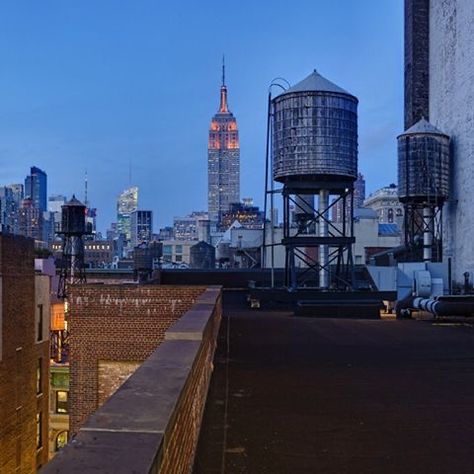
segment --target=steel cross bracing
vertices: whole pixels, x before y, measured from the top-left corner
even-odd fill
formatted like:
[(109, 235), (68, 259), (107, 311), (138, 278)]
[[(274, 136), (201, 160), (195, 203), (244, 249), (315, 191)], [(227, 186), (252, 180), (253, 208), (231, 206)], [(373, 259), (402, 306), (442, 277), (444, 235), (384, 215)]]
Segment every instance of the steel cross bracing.
[[(353, 266), (352, 245), (355, 241), (353, 229), (353, 186), (333, 190), (332, 194), (338, 196), (330, 203), (321, 209), (307, 203), (305, 209), (297, 202), (296, 195), (312, 195), (316, 196), (320, 189), (309, 182), (306, 186), (299, 185), (295, 188), (290, 185), (285, 185), (283, 192), (284, 229), (282, 242), (285, 247), (285, 284), (291, 290), (296, 290), (301, 287), (320, 287), (320, 275), (322, 271), (329, 275), (329, 290), (348, 290), (352, 289), (353, 273)], [(343, 217), (340, 228), (329, 219), (329, 212), (342, 201)], [(292, 225), (290, 211), (291, 204), (305, 213), (303, 219), (296, 230)], [(321, 263), (320, 258), (315, 256), (316, 250), (325, 246), (329, 249), (327, 261)], [(328, 229), (327, 236), (316, 235), (315, 227), (322, 224), (326, 224)], [(305, 268), (297, 268), (296, 261), (302, 262)], [(350, 199), (351, 205), (347, 206)]]

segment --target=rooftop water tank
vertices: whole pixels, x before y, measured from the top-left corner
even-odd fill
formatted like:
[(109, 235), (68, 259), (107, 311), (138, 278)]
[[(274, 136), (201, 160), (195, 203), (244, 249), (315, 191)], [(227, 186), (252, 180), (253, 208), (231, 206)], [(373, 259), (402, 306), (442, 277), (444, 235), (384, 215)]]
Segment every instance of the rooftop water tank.
[(449, 191), (449, 175), (450, 161), (449, 136), (441, 132), (423, 118), (398, 137), (398, 194), (401, 202), (433, 202), (440, 204), (447, 200)]
[(62, 206), (61, 221), (61, 229), (62, 233), (73, 235), (81, 235), (86, 233), (86, 219), (85, 221), (86, 206), (83, 204), (73, 195), (72, 199)]
[(357, 139), (357, 111), (358, 99), (343, 89), (321, 76), (315, 69), (307, 78), (280, 94), (272, 100), (273, 110), (273, 176), (276, 181), (285, 182), (306, 180), (329, 181), (355, 181), (357, 177)]

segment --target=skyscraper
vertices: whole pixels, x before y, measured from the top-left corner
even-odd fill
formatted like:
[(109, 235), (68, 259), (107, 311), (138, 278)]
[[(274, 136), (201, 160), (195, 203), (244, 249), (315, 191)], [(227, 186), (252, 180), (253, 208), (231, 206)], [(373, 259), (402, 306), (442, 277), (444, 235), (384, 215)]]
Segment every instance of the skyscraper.
[[(354, 183), (354, 191), (353, 195), (354, 199), (354, 210), (364, 207), (364, 201), (366, 197), (366, 191), (365, 180), (364, 176), (359, 171), (357, 179)], [(338, 201), (332, 208), (332, 221), (336, 223), (343, 223), (343, 216), (344, 212), (343, 207), (343, 201)], [(346, 216), (351, 216), (351, 201), (349, 200), (346, 205)]]
[(209, 132), (208, 153), (208, 204), (209, 218), (214, 221), (218, 220), (220, 213), (229, 209), (230, 204), (240, 202), (240, 152), (238, 130), (236, 119), (229, 110), (227, 99), (227, 88), (225, 84), (225, 67), (223, 63), (222, 72), (222, 83), (220, 91), (220, 104), (218, 112), (212, 118)]
[(25, 187), (24, 192), (25, 198), (31, 198), (33, 207), (42, 211), (47, 211), (47, 174), (39, 168), (33, 166), (30, 170), (30, 175), (26, 177), (25, 182)]
[(153, 228), (153, 222), (152, 211), (144, 210), (137, 210), (131, 213), (131, 240), (132, 246), (136, 246), (143, 242), (150, 242), (152, 238)]
[(138, 187), (133, 186), (124, 190), (119, 196), (117, 202), (117, 229), (118, 233), (124, 234), (128, 242), (131, 238), (131, 214), (138, 209)]

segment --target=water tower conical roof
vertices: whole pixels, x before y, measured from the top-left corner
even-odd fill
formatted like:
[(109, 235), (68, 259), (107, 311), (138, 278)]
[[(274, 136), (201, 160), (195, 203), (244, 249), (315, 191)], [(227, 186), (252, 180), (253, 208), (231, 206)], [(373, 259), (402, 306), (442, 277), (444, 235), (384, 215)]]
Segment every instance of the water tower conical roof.
[(342, 88), (338, 86), (321, 75), (315, 70), (304, 79), (288, 89), (283, 94), (291, 93), (296, 92), (332, 92), (345, 94), (352, 95)]
[(421, 134), (426, 134), (447, 135), (441, 131), (434, 126), (423, 117), (411, 127), (405, 131), (402, 135)]

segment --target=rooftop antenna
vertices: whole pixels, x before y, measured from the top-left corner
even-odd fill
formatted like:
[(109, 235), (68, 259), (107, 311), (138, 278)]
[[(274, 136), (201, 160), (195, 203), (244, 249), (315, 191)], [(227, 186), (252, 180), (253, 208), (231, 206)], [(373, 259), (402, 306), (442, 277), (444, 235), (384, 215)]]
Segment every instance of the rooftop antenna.
[(85, 197), (84, 202), (87, 209), (89, 205), (88, 202), (88, 173), (86, 168), (85, 173)]
[(222, 60), (222, 86), (225, 86), (225, 55), (223, 55)]

